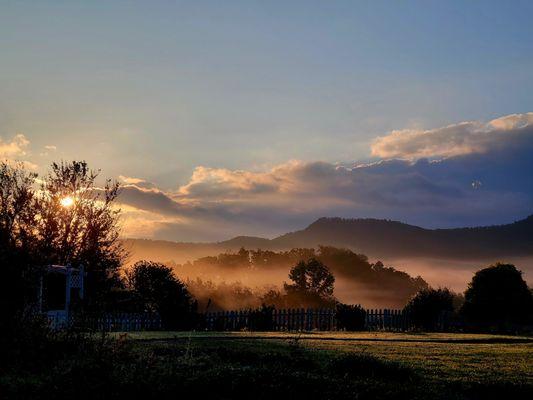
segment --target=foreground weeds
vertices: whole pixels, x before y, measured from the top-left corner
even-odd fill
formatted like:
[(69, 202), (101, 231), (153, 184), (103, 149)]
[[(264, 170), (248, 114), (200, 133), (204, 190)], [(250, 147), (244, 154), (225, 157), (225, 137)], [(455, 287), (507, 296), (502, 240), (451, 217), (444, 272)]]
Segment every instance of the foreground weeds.
[(283, 342), (264, 340), (199, 340), (192, 337), (164, 341), (138, 342), (129, 340), (127, 336), (112, 339), (106, 336), (89, 336), (73, 333), (51, 336), (48, 341), (40, 344), (40, 353), (34, 355), (34, 360), (22, 357), (8, 368), (3, 368), (0, 380), (0, 397), (8, 399), (43, 399), (52, 398), (101, 399), (136, 398), (155, 399), (198, 398), (223, 399), (480, 399), (494, 398), (494, 394), (507, 398), (528, 398), (531, 394), (531, 385), (511, 383), (486, 384), (470, 383), (447, 383), (428, 379), (417, 371), (397, 362), (380, 358), (365, 352), (341, 352), (330, 350), (321, 350), (303, 345), (297, 340)]

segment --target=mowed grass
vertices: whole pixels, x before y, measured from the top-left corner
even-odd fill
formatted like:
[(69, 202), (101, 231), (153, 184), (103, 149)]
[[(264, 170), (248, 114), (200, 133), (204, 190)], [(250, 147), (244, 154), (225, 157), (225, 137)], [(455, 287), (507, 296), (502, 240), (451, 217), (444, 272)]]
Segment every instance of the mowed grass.
[(478, 338), (479, 342), (470, 336), (462, 339), (452, 338), (447, 342), (434, 342), (429, 339), (418, 341), (411, 340), (405, 341), (398, 340), (369, 342), (365, 341), (331, 341), (311, 340), (305, 342), (310, 347), (336, 351), (368, 354), (384, 360), (394, 361), (419, 372), (421, 376), (441, 382), (454, 382), (501, 383), (533, 384), (533, 342), (495, 337)]
[(396, 333), (382, 332), (336, 333), (324, 332), (295, 334), (275, 332), (256, 333), (246, 332), (139, 332), (127, 335), (140, 343), (155, 342), (186, 342), (191, 346), (200, 348), (212, 345), (244, 348), (248, 351), (267, 347), (271, 344), (290, 346), (297, 345), (310, 352), (325, 351), (324, 358), (333, 357), (337, 354), (353, 354), (373, 357), (380, 360), (396, 363), (413, 371), (429, 383), (444, 384), (515, 385), (533, 388), (533, 337), (523, 336), (450, 333)]
[(293, 338), (307, 339), (358, 341), (399, 341), (432, 342), (473, 342), (477, 343), (488, 342), (508, 342), (512, 343), (523, 342), (533, 344), (533, 336), (502, 335), (486, 334), (454, 333), (434, 333), (412, 332), (370, 332), (366, 331), (362, 332), (325, 332), (321, 331), (296, 333), (292, 332), (257, 332), (241, 331), (237, 332), (185, 331), (141, 331), (137, 332), (114, 332), (110, 334), (115, 337), (126, 335), (129, 339), (138, 340), (165, 340), (189, 338), (200, 338), (256, 339), (272, 338), (273, 339), (295, 339)]
[(234, 399), (429, 399), (433, 400), (506, 398), (513, 399), (533, 399), (533, 340), (528, 337), (452, 334), (336, 333), (295, 333), (137, 332), (112, 334), (111, 338), (103, 336), (57, 343), (51, 347), (39, 363), (32, 362), (0, 375), (0, 397), (19, 399), (64, 398), (114, 398), (170, 399), (181, 398)]

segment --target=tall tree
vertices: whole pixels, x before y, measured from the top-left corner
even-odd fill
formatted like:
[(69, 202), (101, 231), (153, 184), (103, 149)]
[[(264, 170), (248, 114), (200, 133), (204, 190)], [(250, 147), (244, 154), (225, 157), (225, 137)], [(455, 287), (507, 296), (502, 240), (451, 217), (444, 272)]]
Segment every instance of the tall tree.
[(48, 263), (84, 265), (88, 274), (87, 291), (95, 299), (108, 291), (110, 286), (116, 283), (118, 278), (117, 272), (126, 254), (119, 240), (119, 222), (120, 210), (114, 205), (119, 193), (119, 183), (106, 179), (102, 187), (97, 186), (96, 182), (99, 172), (90, 169), (85, 161), (52, 163), (50, 170), (43, 180), (35, 204), (39, 217), (37, 221), (37, 235), (40, 257)]
[(36, 211), (34, 205), (35, 194), (33, 188), (36, 174), (27, 171), (22, 164), (14, 164), (2, 162), (0, 166), (0, 312), (2, 316), (0, 320), (0, 330), (4, 333), (15, 327), (14, 320), (23, 310), (25, 305), (29, 303), (32, 294), (36, 294), (35, 285), (35, 279), (31, 279), (33, 270), (31, 266), (36, 263), (35, 250), (34, 226), (36, 219)]
[(461, 312), (470, 324), (480, 329), (513, 330), (517, 325), (533, 321), (533, 297), (519, 270), (512, 264), (498, 263), (489, 267), (476, 272), (465, 293), (465, 300)]
[(0, 163), (0, 260), (3, 276), (1, 280), (6, 285), (0, 297), (14, 309), (14, 301), (26, 302), (25, 294), (32, 291), (31, 283), (36, 281), (33, 273), (41, 266), (49, 264), (61, 264), (84, 265), (88, 273), (86, 291), (90, 300), (100, 300), (118, 280), (118, 270), (126, 254), (119, 240), (119, 221), (120, 211), (115, 205), (119, 190), (119, 184), (105, 179), (102, 187), (96, 186), (97, 172), (90, 170), (85, 161), (52, 163), (49, 173), (37, 183), (37, 174), (28, 172), (22, 164)]

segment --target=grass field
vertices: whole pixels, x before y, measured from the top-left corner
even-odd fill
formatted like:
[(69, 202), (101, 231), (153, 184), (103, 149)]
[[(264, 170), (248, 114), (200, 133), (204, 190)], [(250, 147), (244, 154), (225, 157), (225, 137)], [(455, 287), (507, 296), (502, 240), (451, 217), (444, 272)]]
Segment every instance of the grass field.
[(49, 367), (16, 378), (0, 377), (0, 385), (15, 398), (41, 398), (49, 396), (68, 398), (120, 398), (127, 396), (153, 398), (272, 399), (486, 399), (494, 398), (529, 399), (533, 397), (533, 339), (528, 337), (460, 334), (330, 333), (297, 334), (275, 333), (228, 333), (140, 332), (114, 335), (112, 339), (93, 339), (95, 345), (88, 350), (52, 361)]
[(293, 345), (297, 342), (302, 348), (309, 350), (327, 350), (331, 352), (353, 353), (371, 355), (383, 360), (393, 361), (418, 371), (424, 376), (446, 381), (503, 382), (511, 382), (533, 384), (533, 338), (529, 337), (477, 334), (453, 334), (439, 333), (425, 334), (387, 333), (383, 332), (294, 334), (278, 333), (217, 333), (148, 332), (128, 334), (133, 340), (148, 341), (160, 341), (186, 340), (190, 345), (199, 347), (206, 346), (206, 341), (223, 346), (235, 346), (236, 341), (242, 341), (241, 345), (251, 348), (273, 342), (278, 344)]
[(421, 386), (469, 388), (484, 386), (496, 390), (512, 390), (519, 388), (527, 392), (533, 390), (533, 337), (478, 334), (414, 333), (389, 333), (383, 332), (294, 334), (280, 333), (217, 333), (145, 332), (128, 334), (130, 338), (141, 343), (154, 345), (161, 344), (182, 346), (186, 343), (193, 353), (196, 348), (200, 351), (213, 347), (239, 349), (247, 352), (264, 351), (272, 345), (284, 347), (297, 347), (318, 357), (333, 358), (342, 355), (368, 356), (406, 368), (422, 379)]

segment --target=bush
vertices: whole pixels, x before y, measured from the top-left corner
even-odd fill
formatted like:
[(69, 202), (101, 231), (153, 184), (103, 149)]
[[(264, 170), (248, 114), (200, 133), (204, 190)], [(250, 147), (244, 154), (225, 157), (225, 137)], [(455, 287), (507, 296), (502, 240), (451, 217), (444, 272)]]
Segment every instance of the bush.
[(429, 288), (420, 291), (411, 299), (403, 310), (410, 315), (411, 320), (415, 327), (429, 331), (444, 328), (443, 326), (439, 326), (439, 319), (447, 313), (449, 314), (453, 313), (454, 295), (448, 288), (437, 289)]
[(273, 315), (274, 307), (270, 306), (262, 305), (262, 307), (258, 309), (251, 311), (249, 317), (249, 326), (250, 330), (255, 331), (273, 331)]
[(336, 307), (336, 315), (337, 325), (338, 329), (342, 330), (351, 331), (359, 331), (364, 330), (365, 326), (365, 320), (366, 312), (360, 305), (356, 305), (338, 304)]

